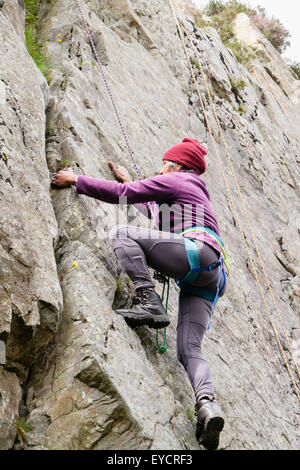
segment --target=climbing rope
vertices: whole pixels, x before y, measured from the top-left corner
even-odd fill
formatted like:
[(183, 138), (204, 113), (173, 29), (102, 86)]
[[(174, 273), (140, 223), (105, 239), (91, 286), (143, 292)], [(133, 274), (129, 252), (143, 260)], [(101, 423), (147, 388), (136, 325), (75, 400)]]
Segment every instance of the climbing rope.
[[(169, 277), (155, 270), (154, 275), (154, 279), (158, 280), (159, 282), (163, 284), (163, 287), (161, 296), (162, 302), (164, 301), (165, 289), (166, 285), (167, 287), (166, 294), (165, 309), (167, 313), (168, 311), (169, 292), (170, 282)], [(157, 350), (162, 353), (164, 353), (168, 348), (166, 341), (166, 328), (164, 328), (163, 338), (163, 342), (162, 346), (159, 342), (158, 337), (159, 330), (157, 328), (156, 333), (156, 340)]]
[[(186, 48), (183, 35), (172, 0), (168, 0), (170, 5), (184, 49), (185, 53), (200, 102), (210, 136), (222, 175), (224, 182), (228, 198), (231, 204), (235, 219), (238, 225), (251, 267), (253, 273), (269, 317), (269, 320), (275, 335), (280, 350), (294, 387), (297, 396), (300, 402), (300, 395), (296, 384), (292, 374), (276, 328), (274, 324), (256, 271), (254, 265), (239, 219), (227, 182), (219, 152), (216, 145), (205, 109), (204, 104)], [(251, 232), (254, 247), (261, 265), (268, 289), (272, 297), (274, 307), (278, 316), (281, 327), (285, 337), (292, 360), (294, 362), (299, 378), (300, 376), (299, 369), (294, 358), (291, 346), (281, 317), (278, 309), (276, 300), (274, 295), (259, 252), (252, 226), (250, 222), (237, 180), (228, 148), (215, 108), (199, 56), (198, 52), (193, 43), (192, 39), (183, 22), (181, 21), (187, 36), (195, 52), (202, 79), (217, 123), (235, 184), (242, 206), (243, 213), (246, 218), (248, 226)], [(123, 125), (115, 102), (112, 94), (90, 32), (80, 4), (79, 0), (75, 0), (77, 6), (87, 33), (90, 44), (100, 70), (105, 86), (107, 90), (122, 133), (134, 167), (139, 179), (141, 179), (140, 172), (135, 160), (133, 152), (129, 144), (129, 141)], [(164, 335), (164, 346), (159, 346), (157, 339), (157, 346), (165, 348), (165, 333)], [(164, 294), (165, 283), (162, 293)], [(167, 295), (166, 305), (168, 301), (168, 294)], [(175, 5), (177, 0), (174, 0)]]
[(141, 179), (141, 175), (137, 164), (134, 155), (133, 151), (129, 143), (129, 140), (121, 119), (112, 93), (107, 79), (105, 74), (104, 69), (98, 54), (84, 14), (80, 4), (79, 0), (75, 0), (77, 6), (79, 10), (81, 17), (83, 23), (93, 52), (97, 63), (99, 67), (103, 80), (109, 96), (118, 122), (123, 136), (135, 170), (139, 180)]
[[(227, 195), (244, 244), (251, 267), (254, 276), (268, 314), (269, 321), (272, 327), (280, 351), (293, 385), (294, 389), (299, 401), (300, 397), (299, 391), (292, 373), (285, 353), (276, 328), (271, 316), (269, 308), (251, 256), (245, 236), (241, 226), (237, 211), (228, 185), (221, 159), (212, 131), (205, 108), (204, 104), (186, 47), (183, 34), (173, 3), (176, 5), (176, 0), (169, 0), (170, 7), (174, 16), (178, 31), (189, 66), (191, 74), (200, 102), (200, 103), (214, 150), (223, 179), (225, 186)], [(202, 80), (219, 130), (226, 153), (227, 158), (238, 194), (242, 205), (242, 210), (247, 222), (248, 227), (250, 230), (254, 247), (264, 274), (268, 289), (272, 297), (274, 307), (279, 319), (280, 324), (286, 340), (290, 354), (298, 375), (300, 377), (299, 369), (294, 358), (291, 346), (280, 314), (277, 305), (270, 283), (265, 270), (264, 266), (257, 244), (253, 228), (250, 222), (233, 166), (232, 161), (224, 135), (207, 82), (205, 78), (205, 74), (201, 63), (198, 51), (194, 45), (193, 40), (182, 20), (180, 20), (186, 35), (195, 53)]]
[[(109, 96), (118, 122), (123, 136), (135, 170), (139, 180), (141, 178), (141, 174), (138, 166), (135, 159), (133, 151), (129, 143), (129, 140), (121, 119), (119, 112), (109, 85), (108, 81), (104, 72), (104, 69), (98, 54), (91, 34), (85, 17), (79, 1), (80, 0), (74, 0), (79, 10), (81, 18), (85, 28), (92, 51), (93, 52), (104, 82), (106, 88)], [(158, 341), (158, 329), (156, 332), (156, 337), (157, 349), (162, 353), (166, 351), (168, 347), (166, 343), (166, 327), (164, 330), (164, 340), (163, 345), (160, 345)], [(169, 288), (169, 278), (167, 284), (167, 290), (166, 311), (168, 306)], [(148, 208), (152, 214), (153, 213), (151, 204), (147, 203)], [(163, 301), (165, 286), (165, 282), (164, 284), (162, 296), (162, 301)]]
[[(217, 123), (225, 150), (228, 161), (239, 197), (241, 203), (243, 215), (244, 215), (247, 222), (247, 225), (250, 231), (254, 248), (259, 260), (260, 266), (262, 269), (267, 286), (273, 301), (273, 305), (277, 314), (290, 354), (299, 378), (300, 378), (300, 374), (298, 366), (295, 360), (290, 342), (280, 314), (274, 294), (265, 269), (257, 243), (252, 224), (250, 222), (247, 211), (240, 189), (226, 140), (216, 112), (215, 106), (213, 101), (204, 75), (203, 75), (207, 91), (212, 107), (213, 113)], [(255, 277), (258, 287), (268, 314), (269, 320), (273, 330), (280, 350), (294, 387), (299, 400), (300, 400), (299, 391), (293, 377), (276, 328), (272, 319), (271, 314), (267, 304), (261, 284), (257, 275), (252, 258), (250, 255), (246, 239), (242, 230), (242, 239), (247, 252), (248, 258), (250, 262), (252, 271)], [(186, 28), (184, 28), (189, 40), (193, 47), (194, 51), (198, 52), (193, 43), (190, 35)], [(199, 56), (197, 53), (197, 61), (200, 61)]]

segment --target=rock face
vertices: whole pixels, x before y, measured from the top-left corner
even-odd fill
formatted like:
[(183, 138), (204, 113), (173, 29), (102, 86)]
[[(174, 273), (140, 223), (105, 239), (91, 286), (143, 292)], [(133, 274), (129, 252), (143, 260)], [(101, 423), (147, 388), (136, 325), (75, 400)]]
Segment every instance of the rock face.
[(281, 92), (277, 99), (281, 106), (287, 106), (289, 108), (294, 105), (299, 109), (300, 99), (300, 84), (299, 80), (295, 80), (295, 75), (282, 59), (280, 55), (252, 22), (246, 14), (242, 13), (236, 16), (234, 23), (234, 30), (236, 38), (247, 46), (251, 46), (256, 49), (256, 53), (259, 57), (259, 61), (251, 64), (250, 70), (252, 75), (256, 76), (259, 82), (267, 82), (269, 89), (278, 90), (278, 86)]
[[(0, 313), (0, 339), (6, 343), (6, 369), (11, 372), (2, 371), (4, 379), (0, 387), (4, 387), (3, 404), (6, 424), (1, 427), (1, 447), (8, 448), (12, 446), (15, 436), (12, 432), (11, 425), (18, 410), (17, 397), (21, 398), (19, 388), (26, 383), (30, 368), (36, 361), (41, 351), (56, 331), (62, 309), (62, 295), (53, 248), (58, 235), (57, 224), (49, 191), (50, 181), (45, 152), (45, 109), (48, 98), (47, 83), (29, 55), (20, 32), (24, 29), (24, 10), (20, 12), (19, 2), (5, 2), (0, 13), (1, 70), (0, 85), (0, 196), (1, 214), (0, 237)], [(16, 28), (14, 23), (19, 19), (23, 21)]]
[[(113, 253), (108, 240), (109, 230), (118, 223), (149, 224), (133, 207), (129, 211), (77, 195), (75, 189), (57, 190), (50, 188), (50, 176), (60, 168), (70, 167), (77, 173), (108, 179), (113, 177), (107, 165), (108, 158), (126, 166), (135, 179), (136, 174), (97, 65), (91, 51), (75, 2), (70, 0), (41, 1), (37, 27), (51, 69), (49, 86), (27, 52), (24, 40), (24, 9), (18, 0), (11, 0), (0, 7), (0, 47), (3, 64), (0, 73), (0, 194), (1, 214), (0, 237), (0, 341), (6, 345), (6, 359), (0, 369), (0, 449), (13, 448), (18, 429), (18, 415), (26, 422), (25, 438), (14, 446), (35, 449), (199, 449), (194, 436), (193, 392), (183, 368), (176, 357), (177, 286), (172, 284), (170, 298), (171, 324), (167, 331), (168, 351), (161, 355), (156, 348), (154, 331), (144, 328), (134, 331), (112, 309), (129, 301), (132, 288)], [(218, 304), (203, 348), (213, 370), (217, 397), (224, 411), (226, 422), (220, 445), (224, 449), (296, 449), (299, 438), (298, 402), (262, 301), (213, 153), (213, 149), (168, 1), (118, 0), (92, 0), (81, 4), (118, 109), (143, 177), (155, 174), (160, 168), (162, 153), (185, 136), (195, 137), (209, 146), (208, 169), (205, 178), (227, 250), (231, 272), (227, 293)], [(299, 364), (300, 335), (299, 322), (299, 175), (300, 143), (299, 82), (274, 49), (244, 15), (239, 15), (234, 25), (239, 41), (259, 46), (259, 56), (245, 67), (238, 63), (213, 28), (198, 29), (194, 17), (195, 9), (186, 2), (180, 2), (178, 12), (192, 35), (201, 59), (247, 210), (287, 335), (288, 343), (272, 300), (264, 290), (289, 366), (296, 378), (294, 363), (287, 348), (289, 343)], [(262, 283), (263, 278), (243, 211), (199, 71), (195, 65), (194, 71), (197, 76), (214, 135), (224, 158), (224, 167), (249, 248)], [(193, 50), (186, 42), (191, 59), (195, 61)], [(242, 80), (246, 86), (239, 87), (232, 85)]]

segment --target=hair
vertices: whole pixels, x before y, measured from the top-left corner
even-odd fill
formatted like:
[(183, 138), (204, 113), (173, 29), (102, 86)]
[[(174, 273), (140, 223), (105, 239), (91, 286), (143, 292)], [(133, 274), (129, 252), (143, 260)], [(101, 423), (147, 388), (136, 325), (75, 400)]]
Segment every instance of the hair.
[[(182, 171), (193, 172), (200, 176), (200, 173), (199, 173), (195, 170), (184, 165), (180, 165), (183, 167), (179, 170)], [(175, 162), (167, 160), (169, 164), (169, 167), (174, 171), (176, 171), (179, 164)]]
[(177, 168), (179, 164), (175, 162), (171, 161), (168, 160), (169, 166), (173, 171), (177, 170)]

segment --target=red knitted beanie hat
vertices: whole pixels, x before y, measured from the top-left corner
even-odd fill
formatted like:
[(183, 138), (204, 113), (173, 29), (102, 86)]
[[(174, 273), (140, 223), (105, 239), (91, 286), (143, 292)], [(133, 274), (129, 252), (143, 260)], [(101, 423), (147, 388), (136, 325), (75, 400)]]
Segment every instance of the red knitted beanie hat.
[(200, 174), (202, 174), (206, 171), (206, 167), (205, 156), (207, 152), (206, 148), (199, 143), (196, 139), (189, 138), (185, 137), (181, 143), (174, 146), (167, 150), (163, 156), (163, 160), (166, 160), (178, 163), (188, 167), (196, 171)]

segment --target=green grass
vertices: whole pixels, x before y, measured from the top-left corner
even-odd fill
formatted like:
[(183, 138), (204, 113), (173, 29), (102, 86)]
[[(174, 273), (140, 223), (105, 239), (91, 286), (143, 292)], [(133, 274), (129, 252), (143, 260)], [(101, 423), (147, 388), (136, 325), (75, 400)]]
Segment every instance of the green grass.
[(210, 0), (206, 6), (202, 10), (211, 20), (214, 26), (220, 34), (221, 39), (226, 47), (230, 48), (236, 57), (238, 61), (244, 64), (248, 63), (255, 56), (255, 52), (248, 47), (244, 46), (234, 38), (233, 29), (233, 22), (237, 15), (241, 13), (247, 14), (261, 32), (281, 54), (290, 44), (288, 40), (290, 34), (277, 18), (272, 17), (268, 17), (266, 10), (259, 6), (253, 8), (238, 0)]
[(190, 408), (188, 408), (187, 411), (187, 416), (190, 422), (193, 424), (194, 420), (194, 414)]
[(205, 92), (205, 97), (207, 101), (210, 101), (210, 97), (213, 101), (215, 94), (212, 88), (210, 86), (207, 91), (206, 89)]
[(42, 50), (43, 45), (39, 42), (37, 34), (36, 26), (36, 22), (38, 15), (40, 0), (25, 0), (26, 13), (25, 24), (25, 34), (27, 50), (33, 59), (35, 63), (40, 70), (43, 74), (49, 83), (50, 79), (48, 75), (50, 67), (44, 54)]
[(212, 26), (208, 21), (203, 18), (202, 14), (199, 13), (195, 18), (195, 23), (197, 28), (206, 28), (208, 26)]
[(243, 12), (249, 15), (255, 10), (250, 9), (245, 5), (235, 0), (232, 0), (226, 3), (213, 0), (208, 3), (203, 12), (210, 17), (212, 26), (217, 30), (224, 45), (231, 50), (238, 62), (239, 62), (245, 65), (252, 59), (256, 57), (255, 51), (243, 45), (235, 38), (233, 28), (233, 21), (237, 14)]
[(245, 104), (244, 103), (240, 103), (238, 108), (235, 108), (234, 106), (234, 111), (235, 111), (241, 115), (242, 117), (246, 112)]
[(197, 61), (193, 60), (192, 63), (193, 66), (199, 70), (200, 68), (199, 63)]
[(222, 14), (229, 19), (233, 19), (237, 14), (241, 13), (245, 13), (250, 16), (256, 14), (256, 10), (250, 7), (244, 3), (237, 0), (231, 0), (225, 1), (219, 0), (211, 0), (204, 9), (205, 14), (209, 16), (213, 16)]
[(23, 418), (18, 417), (15, 422), (16, 424), (16, 437), (17, 441), (21, 443), (22, 445), (25, 441), (26, 442), (27, 437), (27, 433), (33, 430), (32, 426), (27, 423), (26, 422)]
[[(241, 78), (236, 79), (230, 76), (229, 75), (229, 80), (231, 85), (231, 89), (235, 97), (238, 102), (243, 99), (240, 92), (246, 87), (247, 83)], [(244, 102), (240, 103), (238, 108), (234, 108), (235, 111), (241, 115), (241, 116), (245, 114), (246, 110)]]
[(291, 60), (288, 59), (286, 62), (287, 66), (289, 66), (291, 70), (295, 73), (298, 79), (300, 80), (300, 63), (299, 61)]
[(237, 95), (239, 95), (239, 92), (245, 88), (246, 87), (246, 83), (242, 78), (236, 79), (232, 78), (234, 77), (229, 76), (229, 79), (233, 93)]
[(74, 162), (70, 160), (63, 158), (58, 162), (59, 168), (59, 169), (63, 169), (67, 168), (72, 167), (72, 166)]
[(242, 45), (237, 39), (232, 38), (227, 41), (224, 42), (225, 47), (229, 48), (231, 50), (235, 57), (237, 61), (244, 65), (246, 65), (251, 59), (255, 59), (257, 56), (255, 52), (251, 49), (246, 46)]
[(296, 74), (299, 80), (300, 80), (300, 62), (299, 64), (293, 65), (292, 64), (291, 68)]
[(47, 138), (52, 136), (55, 132), (55, 128), (54, 124), (50, 122), (51, 123), (47, 123), (45, 129), (45, 137)]

